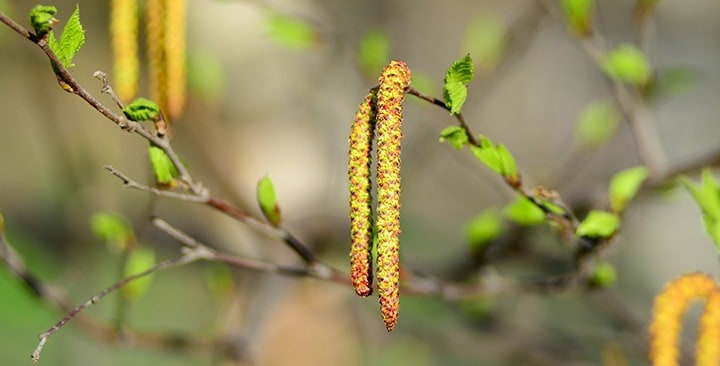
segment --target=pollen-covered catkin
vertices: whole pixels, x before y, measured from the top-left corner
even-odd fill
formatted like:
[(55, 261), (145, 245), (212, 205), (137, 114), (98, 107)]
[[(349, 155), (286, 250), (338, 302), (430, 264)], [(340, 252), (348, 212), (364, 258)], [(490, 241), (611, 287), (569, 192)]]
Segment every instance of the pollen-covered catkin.
[(186, 17), (187, 7), (186, 0), (166, 0), (165, 7), (165, 51), (167, 86), (167, 110), (171, 118), (174, 119), (179, 117), (184, 107), (186, 98)]
[(371, 153), (375, 124), (375, 92), (373, 89), (365, 98), (358, 110), (351, 128), (349, 140), (349, 160), (348, 167), (350, 198), (351, 239), (351, 277), (356, 293), (361, 296), (369, 296), (372, 292), (372, 264), (371, 260), (372, 240), (371, 176)]
[(399, 262), (400, 210), (400, 159), (402, 134), (401, 129), (403, 115), (402, 106), (405, 90), (410, 85), (411, 73), (405, 62), (400, 61), (392, 61), (383, 71), (380, 77), (377, 98), (377, 191), (378, 198), (377, 213), (377, 275), (379, 294), (379, 301), (384, 322), (387, 330), (391, 331), (397, 322), (399, 307), (399, 279), (400, 275)]
[(113, 54), (114, 89), (121, 101), (127, 103), (134, 99), (137, 95), (139, 79), (138, 40), (139, 17), (138, 10), (138, 0), (111, 0), (110, 17), (110, 30)]
[(717, 327), (720, 322), (720, 312), (717, 308), (719, 301), (718, 296), (719, 289), (713, 278), (708, 275), (700, 273), (690, 273), (682, 276), (670, 282), (660, 294), (655, 298), (652, 324), (650, 326), (650, 360), (654, 366), (674, 366), (679, 365), (679, 340), (681, 333), (683, 317), (691, 301), (703, 298), (708, 299), (701, 321), (696, 350), (697, 365), (718, 365), (720, 341), (717, 337), (718, 333)]
[(165, 0), (145, 0), (145, 16), (146, 48), (147, 52), (150, 94), (150, 98), (158, 104), (161, 110), (167, 110), (167, 75), (165, 55)]

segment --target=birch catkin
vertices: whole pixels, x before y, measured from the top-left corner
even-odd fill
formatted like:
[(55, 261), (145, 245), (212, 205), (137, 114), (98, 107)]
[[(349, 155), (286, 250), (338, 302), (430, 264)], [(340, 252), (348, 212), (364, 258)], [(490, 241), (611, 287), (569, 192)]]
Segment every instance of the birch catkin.
[(167, 111), (172, 119), (178, 118), (182, 112), (185, 104), (186, 94), (186, 17), (187, 7), (186, 0), (166, 0), (165, 5), (165, 28), (164, 39), (166, 67), (167, 86)]
[(145, 20), (146, 42), (150, 91), (150, 98), (158, 104), (162, 110), (167, 110), (167, 77), (165, 47), (165, 0), (145, 0)]
[(118, 96), (124, 103), (128, 103), (136, 97), (138, 89), (139, 77), (140, 72), (139, 68), (138, 51), (138, 30), (139, 26), (138, 7), (138, 0), (111, 0), (110, 19), (110, 30), (113, 52), (114, 87)]
[(679, 365), (679, 339), (681, 334), (683, 315), (686, 311), (691, 301), (698, 299), (707, 299), (704, 312), (701, 318), (696, 347), (696, 366), (716, 366), (720, 361), (720, 301), (720, 289), (711, 276), (700, 273), (690, 273), (682, 276), (669, 283), (666, 287), (656, 298), (654, 303), (653, 318), (650, 328), (650, 360), (654, 366), (674, 366)]
[(353, 122), (349, 139), (349, 162), (348, 173), (349, 177), (351, 233), (351, 276), (353, 285), (357, 294), (361, 296), (369, 296), (372, 292), (372, 266), (371, 261), (372, 239), (371, 177), (371, 153), (375, 124), (375, 91), (371, 91), (360, 106)]
[(405, 63), (400, 61), (392, 61), (383, 71), (380, 77), (377, 98), (377, 191), (378, 198), (377, 215), (377, 275), (379, 294), (379, 301), (384, 322), (387, 330), (391, 331), (397, 322), (399, 307), (399, 236), (401, 231), (400, 226), (400, 158), (402, 134), (401, 130), (402, 120), (402, 105), (405, 89), (409, 86), (411, 78), (411, 72)]

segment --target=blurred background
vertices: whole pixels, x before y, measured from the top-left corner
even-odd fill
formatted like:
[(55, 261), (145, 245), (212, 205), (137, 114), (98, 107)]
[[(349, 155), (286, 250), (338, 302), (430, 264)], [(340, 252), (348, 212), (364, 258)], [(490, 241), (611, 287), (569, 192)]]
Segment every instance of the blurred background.
[[(391, 58), (404, 60), (412, 69), (416, 88), (441, 98), (443, 77), (451, 62), (471, 52), (478, 72), (463, 111), (472, 130), (504, 144), (512, 152), (528, 186), (539, 184), (556, 189), (572, 207), (605, 209), (607, 185), (613, 172), (640, 164), (628, 124), (622, 120), (609, 140), (590, 146), (577, 137), (577, 126), (587, 105), (613, 99), (611, 86), (575, 37), (569, 34), (552, 1), (452, 1), (448, 2), (384, 1), (252, 1), (188, 0), (188, 104), (182, 117), (173, 121), (173, 145), (195, 174), (214, 194), (256, 214), (255, 187), (261, 176), (273, 178), (286, 228), (335, 266), (348, 269), (349, 229), (346, 174), (347, 134), (358, 105), (378, 75), (361, 55), (370, 33)], [(402, 297), (399, 324), (391, 334), (384, 330), (375, 297), (361, 300), (350, 288), (315, 280), (289, 278), (201, 263), (156, 273), (146, 294), (124, 309), (125, 328), (209, 339), (223, 334), (237, 343), (241, 361), (229, 362), (211, 349), (191, 354), (102, 342), (71, 324), (51, 338), (43, 354), (42, 365), (493, 365), (646, 365), (647, 329), (653, 297), (669, 279), (694, 270), (720, 275), (717, 253), (703, 228), (699, 209), (683, 189), (643, 191), (626, 211), (620, 236), (605, 258), (616, 267), (617, 282), (608, 289), (541, 296), (529, 294), (472, 299), (450, 303), (431, 297)], [(146, 193), (127, 189), (102, 168), (110, 163), (139, 182), (152, 182), (145, 140), (121, 131), (80, 99), (61, 91), (41, 50), (3, 25), (0, 29), (0, 203), (11, 242), (38, 276), (65, 289), (77, 305), (118, 279), (120, 257), (92, 233), (90, 221), (96, 212), (111, 212), (128, 218), (141, 244), (154, 249), (158, 260), (177, 256), (180, 245), (147, 225), (147, 218), (154, 213), (211, 246), (239, 255), (285, 265), (303, 264), (285, 245), (197, 204), (152, 198)], [(402, 212), (402, 260), (416, 272), (450, 281), (470, 281), (487, 268), (510, 277), (532, 279), (565, 272), (571, 267), (572, 253), (558, 235), (544, 225), (524, 229), (504, 221), (498, 256), (479, 266), (471, 261), (465, 226), (479, 213), (502, 208), (514, 199), (513, 192), (469, 153), (438, 142), (439, 131), (456, 122), (447, 112), (411, 97), (405, 103)], [(706, 159), (718, 151), (720, 105), (720, 3), (712, 0), (661, 1), (648, 27), (646, 47), (652, 66), (671, 81), (648, 102), (669, 168)], [(56, 308), (37, 299), (4, 268), (0, 272), (0, 365), (27, 365), (38, 336), (63, 316)], [(88, 39), (70, 69), (82, 85), (107, 105), (113, 105), (92, 75), (97, 69), (112, 73), (108, 2), (54, 0), (62, 26), (78, 3)], [(636, 41), (633, 1), (607, 0), (597, 3), (595, 24), (609, 46)], [(277, 14), (303, 22), (315, 32), (311, 42), (292, 45), (278, 37), (269, 20)], [(119, 317), (117, 293), (92, 307), (85, 315), (112, 325)], [(25, 26), (33, 2), (0, 0), (0, 10)], [(700, 307), (693, 307), (684, 332), (686, 349), (691, 349)], [(144, 77), (140, 95), (148, 95)]]

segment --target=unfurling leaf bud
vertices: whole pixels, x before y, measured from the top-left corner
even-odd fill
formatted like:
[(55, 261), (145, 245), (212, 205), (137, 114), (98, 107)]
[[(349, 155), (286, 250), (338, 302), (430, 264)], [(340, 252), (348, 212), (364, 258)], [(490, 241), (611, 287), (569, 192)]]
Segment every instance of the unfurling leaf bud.
[(401, 130), (402, 120), (402, 105), (405, 89), (409, 86), (411, 79), (411, 72), (405, 63), (400, 61), (392, 61), (381, 73), (377, 95), (377, 192), (378, 196), (377, 217), (377, 275), (381, 310), (387, 330), (391, 331), (397, 322), (399, 307), (399, 252), (400, 220), (400, 158), (402, 134)]
[(353, 285), (357, 294), (361, 296), (369, 296), (372, 292), (372, 266), (371, 262), (372, 240), (371, 180), (370, 175), (372, 142), (374, 138), (375, 118), (376, 111), (375, 107), (376, 95), (373, 89), (359, 107), (352, 125), (349, 140), (350, 146), (348, 172), (349, 177), (351, 233), (352, 243), (350, 254), (351, 260), (351, 276)]

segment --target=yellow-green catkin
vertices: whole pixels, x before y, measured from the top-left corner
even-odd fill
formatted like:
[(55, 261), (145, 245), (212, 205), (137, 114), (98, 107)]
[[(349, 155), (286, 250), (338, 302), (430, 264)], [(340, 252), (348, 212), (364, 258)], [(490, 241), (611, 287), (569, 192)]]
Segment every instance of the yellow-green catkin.
[(372, 242), (371, 176), (371, 158), (372, 142), (374, 137), (375, 119), (375, 93), (373, 89), (365, 98), (358, 110), (351, 128), (349, 139), (349, 159), (348, 168), (350, 199), (351, 241), (352, 241), (350, 254), (351, 262), (351, 277), (356, 293), (361, 296), (369, 296), (372, 292), (372, 264), (371, 260)]
[(681, 334), (683, 315), (692, 301), (703, 298), (708, 299), (704, 313), (701, 320), (696, 350), (697, 365), (701, 366), (718, 365), (718, 358), (720, 343), (718, 327), (720, 323), (720, 312), (717, 308), (720, 302), (718, 293), (720, 290), (711, 276), (700, 273), (690, 273), (682, 276), (668, 283), (664, 290), (655, 298), (652, 322), (650, 326), (650, 361), (655, 366), (674, 366), (679, 365), (679, 339)]
[(162, 111), (167, 111), (167, 81), (165, 51), (165, 0), (145, 0), (145, 17), (146, 47), (148, 63), (149, 84), (150, 92), (150, 99), (157, 103)]
[(377, 213), (377, 275), (380, 307), (386, 328), (390, 332), (397, 322), (399, 307), (399, 279), (400, 275), (399, 260), (400, 210), (400, 159), (402, 134), (401, 129), (403, 115), (402, 106), (405, 90), (411, 82), (411, 72), (403, 61), (391, 61), (380, 76), (377, 97), (377, 191), (378, 198)]
[(165, 37), (164, 41), (165, 51), (167, 86), (167, 110), (172, 120), (179, 117), (185, 105), (186, 95), (186, 25), (187, 5), (186, 0), (165, 0)]
[(138, 33), (139, 23), (138, 4), (137, 0), (111, 0), (110, 19), (110, 30), (113, 53), (114, 89), (121, 101), (128, 103), (137, 96), (139, 78), (138, 41)]

